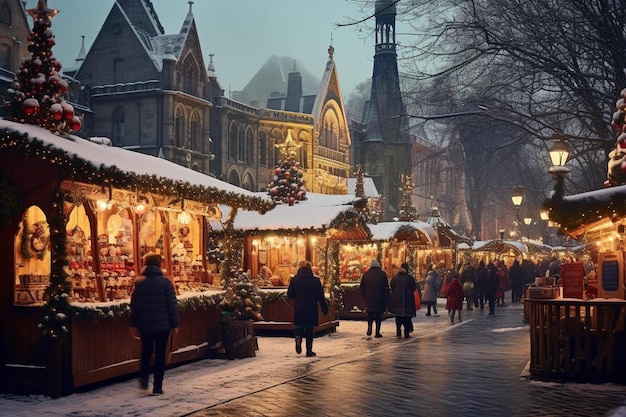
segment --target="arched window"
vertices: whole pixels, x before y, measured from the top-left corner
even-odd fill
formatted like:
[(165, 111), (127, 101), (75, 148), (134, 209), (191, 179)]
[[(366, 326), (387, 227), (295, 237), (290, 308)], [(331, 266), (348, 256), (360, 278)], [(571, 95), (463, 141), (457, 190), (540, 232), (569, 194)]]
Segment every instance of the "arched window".
[(190, 148), (195, 151), (202, 151), (202, 148), (200, 138), (201, 137), (200, 132), (200, 127), (199, 118), (197, 113), (193, 113), (191, 117), (190, 130)]
[(183, 67), (183, 91), (187, 93), (192, 95), (196, 95), (196, 91), (198, 79), (198, 70), (197, 65), (195, 61), (192, 56), (187, 56), (184, 62)]
[(336, 113), (331, 110), (327, 110), (324, 115), (323, 122), (320, 134), (320, 145), (331, 149), (338, 150), (339, 148), (339, 122)]
[(3, 4), (0, 10), (0, 22), (10, 26), (12, 25), (12, 15), (11, 10), (7, 4), (5, 4), (7, 3)]
[(124, 69), (124, 59), (120, 58), (114, 58), (113, 63), (113, 77), (114, 83), (121, 83), (123, 79)]
[(11, 46), (3, 43), (1, 44), (0, 45), (0, 68), (3, 68), (8, 70), (11, 71), (13, 70), (12, 66), (12, 50)]
[(230, 126), (229, 130), (228, 143), (228, 151), (229, 159), (234, 161), (237, 160), (238, 152), (238, 146), (237, 127), (234, 121)]
[(240, 186), (240, 183), (239, 176), (235, 170), (232, 170), (228, 176), (228, 183), (232, 184), (236, 186)]
[(181, 148), (187, 147), (186, 146), (185, 124), (185, 120), (182, 108), (178, 108), (176, 111), (175, 122), (175, 146)]
[(125, 122), (125, 112), (123, 107), (118, 107), (113, 111), (112, 118), (112, 141), (114, 146), (124, 146)]
[(267, 166), (267, 141), (268, 141), (266, 132), (261, 132), (260, 136), (259, 145), (259, 164), (263, 166)]
[(246, 135), (246, 157), (245, 161), (249, 164), (253, 164), (254, 162), (254, 136), (251, 128), (249, 128)]
[(238, 129), (238, 155), (237, 160), (240, 161), (245, 161), (246, 150), (245, 147), (245, 133), (242, 126), (240, 129)]

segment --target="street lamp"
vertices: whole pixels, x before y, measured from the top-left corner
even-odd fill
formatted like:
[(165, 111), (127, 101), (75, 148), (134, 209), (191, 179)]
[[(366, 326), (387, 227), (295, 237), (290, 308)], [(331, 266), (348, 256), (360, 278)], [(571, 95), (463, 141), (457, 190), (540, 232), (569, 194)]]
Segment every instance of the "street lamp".
[(520, 220), (519, 209), (523, 202), (524, 198), (524, 194), (523, 187), (518, 185), (514, 187), (513, 193), (511, 197), (513, 205), (516, 207), (516, 235), (519, 236), (519, 230)]
[(527, 241), (529, 241), (530, 229), (530, 227), (532, 223), (532, 217), (528, 216), (523, 218), (524, 223), (527, 227)]
[(567, 143), (565, 136), (556, 134), (550, 138), (554, 141), (548, 150), (553, 165), (548, 171), (555, 176), (556, 182), (553, 198), (558, 199), (562, 199), (564, 195), (564, 177), (571, 171), (565, 165), (570, 153), (569, 145)]

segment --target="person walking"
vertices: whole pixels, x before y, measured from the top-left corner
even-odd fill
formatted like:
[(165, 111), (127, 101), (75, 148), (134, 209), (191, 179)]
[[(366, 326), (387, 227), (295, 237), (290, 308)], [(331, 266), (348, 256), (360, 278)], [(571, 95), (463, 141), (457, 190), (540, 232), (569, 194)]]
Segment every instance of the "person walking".
[(458, 321), (461, 322), (462, 320), (461, 314), (463, 306), (463, 302), (464, 292), (458, 277), (454, 276), (446, 292), (447, 301), (446, 302), (446, 307), (449, 311), (449, 315), (451, 324), (455, 324), (455, 315), (458, 310)]
[(437, 298), (439, 291), (441, 283), (439, 276), (434, 269), (434, 265), (431, 265), (424, 283), (424, 288), (421, 300), (427, 305), (427, 311), (426, 316), (431, 316), (431, 308), (434, 315), (436, 316), (438, 315), (437, 306)]
[(479, 307), (481, 311), (485, 308), (484, 307), (486, 297), (485, 292), (485, 288), (487, 277), (488, 272), (484, 261), (480, 261), (478, 268), (476, 270), (476, 281), (474, 286), (475, 294), (475, 307)]
[(416, 317), (416, 309), (414, 293), (416, 290), (416, 283), (414, 277), (409, 274), (409, 264), (403, 263), (400, 267), (399, 272), (391, 279), (390, 288), (391, 286), (389, 306), (389, 312), (395, 316), (396, 328), (396, 335), (399, 340), (402, 336), (402, 326), (404, 329), (404, 337), (408, 339), (413, 329), (412, 322), (412, 317)]
[(154, 351), (154, 369), (153, 395), (163, 394), (162, 387), (166, 364), (166, 349), (169, 336), (178, 332), (180, 321), (175, 291), (171, 281), (164, 276), (161, 269), (162, 258), (161, 254), (149, 253), (144, 256), (144, 268), (141, 276), (135, 280), (135, 287), (131, 297), (129, 322), (131, 335), (136, 339), (141, 340), (142, 346), (139, 382), (142, 389), (148, 389), (151, 360)]
[(359, 288), (360, 293), (365, 301), (365, 306), (367, 314), (367, 336), (371, 336), (372, 332), (372, 325), (375, 321), (375, 337), (379, 338), (383, 337), (380, 331), (382, 319), (382, 315), (386, 310), (390, 294), (390, 292), (387, 274), (381, 269), (381, 265), (376, 259), (372, 259), (370, 269), (362, 276)]
[(487, 267), (487, 278), (485, 284), (485, 296), (487, 300), (489, 308), (489, 315), (495, 315), (496, 295), (498, 291), (500, 282), (499, 281), (499, 276), (498, 271), (495, 265), (490, 261)]
[(317, 356), (313, 349), (313, 328), (319, 324), (318, 303), (324, 315), (328, 315), (328, 306), (320, 279), (313, 274), (311, 263), (305, 260), (298, 262), (298, 270), (295, 276), (290, 280), (287, 292), (287, 297), (294, 300), (294, 314), (293, 318), (295, 342), (295, 349), (297, 354), (302, 353), (302, 339), (305, 338), (306, 352), (307, 357)]
[(474, 287), (475, 283), (475, 268), (469, 263), (465, 263), (462, 268), (460, 276), (460, 283), (461, 283), (466, 301), (466, 306), (467, 310), (473, 310), (474, 305), (475, 291)]
[(521, 301), (523, 290), (525, 280), (526, 282), (525, 272), (523, 268), (517, 259), (513, 263), (513, 264), (509, 270), (509, 278), (511, 285), (511, 302), (513, 303)]

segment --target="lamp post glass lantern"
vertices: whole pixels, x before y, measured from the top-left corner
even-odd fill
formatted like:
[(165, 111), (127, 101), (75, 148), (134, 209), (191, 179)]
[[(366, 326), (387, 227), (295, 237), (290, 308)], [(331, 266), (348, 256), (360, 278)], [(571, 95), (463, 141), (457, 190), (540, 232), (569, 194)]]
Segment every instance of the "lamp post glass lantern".
[(527, 227), (527, 241), (531, 240), (530, 239), (529, 237), (530, 235), (530, 228), (533, 219), (530, 217), (528, 216), (523, 218), (524, 223)]
[(524, 200), (524, 192), (522, 186), (516, 186), (513, 191), (511, 198), (512, 202), (516, 209), (516, 213), (515, 234), (518, 238), (520, 234), (519, 232), (520, 220), (519, 210)]

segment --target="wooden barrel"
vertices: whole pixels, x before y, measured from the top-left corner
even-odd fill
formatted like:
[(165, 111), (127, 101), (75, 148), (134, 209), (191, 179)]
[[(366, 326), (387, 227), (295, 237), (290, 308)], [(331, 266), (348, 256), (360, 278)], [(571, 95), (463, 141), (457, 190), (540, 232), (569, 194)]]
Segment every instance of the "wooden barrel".
[(220, 322), (221, 327), (222, 343), (227, 359), (255, 357), (255, 352), (258, 348), (257, 340), (254, 331), (254, 322), (250, 320), (245, 321), (241, 321), (225, 319)]

